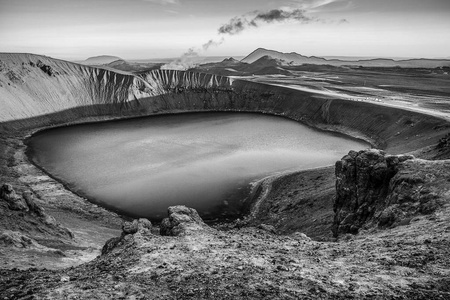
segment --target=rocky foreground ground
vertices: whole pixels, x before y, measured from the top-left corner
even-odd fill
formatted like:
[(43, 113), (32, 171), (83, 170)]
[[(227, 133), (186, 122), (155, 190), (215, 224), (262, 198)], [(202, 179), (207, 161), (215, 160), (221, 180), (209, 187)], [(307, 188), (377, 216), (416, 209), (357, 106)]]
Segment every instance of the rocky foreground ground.
[[(325, 214), (330, 208), (325, 200), (320, 200), (317, 208), (310, 194), (292, 190), (292, 180), (305, 174), (293, 174), (283, 183), (272, 182), (271, 189), (277, 190), (275, 194), (263, 189), (265, 196), (260, 205), (261, 211), (276, 212), (262, 220), (255, 214), (231, 224), (218, 224), (210, 227), (202, 221), (195, 210), (180, 206), (168, 208), (168, 217), (161, 224), (153, 225), (146, 219), (123, 222), (121, 235), (111, 239), (103, 247), (101, 255), (89, 262), (70, 268), (51, 270), (39, 265), (31, 269), (4, 268), (0, 270), (0, 299), (450, 299), (450, 160), (433, 161), (418, 159), (408, 155), (390, 156), (379, 150), (351, 152), (335, 165), (336, 186), (333, 215)], [(294, 230), (295, 217), (302, 206), (308, 207), (317, 218), (304, 222), (301, 217), (297, 219), (308, 232), (313, 232), (315, 221), (320, 233), (312, 239), (302, 232)], [(30, 208), (32, 202), (24, 197), (11, 197), (12, 190), (4, 186), (2, 197), (5, 211), (20, 202)], [(31, 238), (13, 237), (9, 240), (13, 248), (35, 243)], [(320, 183), (324, 199), (329, 191), (327, 181), (316, 176), (309, 184), (309, 188)], [(12, 210), (36, 216), (36, 209), (17, 210)], [(276, 213), (290, 224), (286, 227), (275, 219)], [(56, 225), (52, 225), (63, 236), (68, 233)], [(313, 174), (327, 174), (328, 170), (320, 169)], [(273, 195), (290, 195), (277, 200)], [(328, 221), (330, 231), (322, 230)], [(2, 243), (8, 240), (2, 236)]]

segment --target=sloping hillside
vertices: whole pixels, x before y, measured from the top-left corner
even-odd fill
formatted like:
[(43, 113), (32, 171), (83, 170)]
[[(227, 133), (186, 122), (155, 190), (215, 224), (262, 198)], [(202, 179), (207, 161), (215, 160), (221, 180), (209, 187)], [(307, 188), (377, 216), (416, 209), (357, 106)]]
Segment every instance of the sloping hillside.
[(54, 59), (42, 56), (27, 54), (0, 54), (0, 98), (2, 109), (0, 113), (0, 122), (22, 119), (48, 114), (77, 107), (124, 102), (154, 95), (150, 86), (144, 81), (137, 77), (133, 76)]

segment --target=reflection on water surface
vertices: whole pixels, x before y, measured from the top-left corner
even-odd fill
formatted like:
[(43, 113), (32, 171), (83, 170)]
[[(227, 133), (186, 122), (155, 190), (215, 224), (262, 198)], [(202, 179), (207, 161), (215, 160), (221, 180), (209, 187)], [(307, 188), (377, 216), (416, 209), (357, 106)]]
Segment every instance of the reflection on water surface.
[(67, 183), (71, 189), (93, 201), (133, 216), (143, 216), (153, 219), (165, 218), (168, 205), (183, 204), (196, 208), (204, 218), (231, 217), (239, 216), (250, 182), (276, 172), (294, 169), (305, 169), (333, 164), (351, 149), (362, 149), (368, 147), (364, 143), (316, 131), (296, 122), (279, 117), (246, 113), (195, 113), (141, 118), (111, 122), (79, 125), (48, 130), (33, 136), (28, 143), (33, 161), (55, 177)]

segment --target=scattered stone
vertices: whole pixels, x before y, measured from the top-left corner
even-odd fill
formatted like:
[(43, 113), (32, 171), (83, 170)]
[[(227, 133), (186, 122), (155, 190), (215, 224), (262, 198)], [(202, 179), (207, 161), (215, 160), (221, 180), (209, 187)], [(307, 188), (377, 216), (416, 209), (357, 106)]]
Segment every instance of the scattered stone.
[(290, 269), (283, 265), (278, 265), (277, 268), (277, 270), (282, 271), (288, 272), (289, 270)]

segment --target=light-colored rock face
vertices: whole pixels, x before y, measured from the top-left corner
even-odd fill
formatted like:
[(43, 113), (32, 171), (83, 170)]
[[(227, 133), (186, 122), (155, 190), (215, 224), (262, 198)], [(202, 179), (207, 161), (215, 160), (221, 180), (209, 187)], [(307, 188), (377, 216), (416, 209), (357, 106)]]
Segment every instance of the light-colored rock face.
[(0, 100), (2, 109), (0, 113), (0, 122), (33, 117), (52, 113), (77, 107), (120, 102), (125, 102), (136, 99), (150, 96), (147, 85), (140, 79), (134, 76), (117, 73), (40, 56), (25, 54), (0, 54)]
[(114, 72), (106, 70), (30, 54), (0, 54), (0, 104), (2, 108), (0, 112), (0, 122), (16, 120), (49, 114), (75, 108), (99, 105), (115, 105), (123, 108), (130, 101), (162, 95), (178, 87), (180, 92), (185, 89), (227, 87), (231, 85), (231, 79), (210, 75), (194, 73), (173, 71), (151, 71), (139, 77), (125, 72)]

